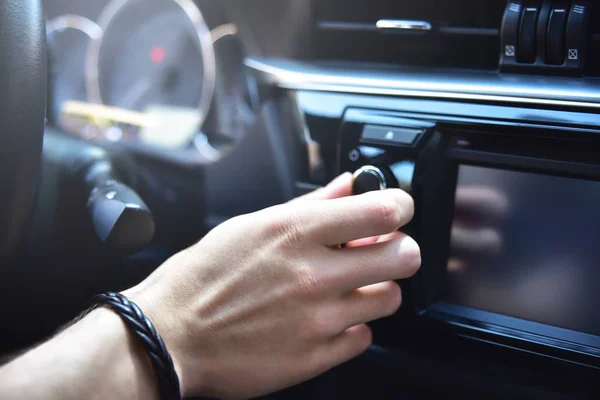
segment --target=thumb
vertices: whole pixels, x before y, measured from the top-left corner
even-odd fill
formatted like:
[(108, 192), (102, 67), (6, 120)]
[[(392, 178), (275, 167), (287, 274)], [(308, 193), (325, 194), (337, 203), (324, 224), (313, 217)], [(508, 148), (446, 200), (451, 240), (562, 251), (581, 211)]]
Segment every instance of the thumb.
[(344, 197), (352, 195), (352, 188), (353, 178), (351, 173), (346, 172), (333, 180), (326, 186), (317, 190), (300, 197), (294, 200), (324, 200)]

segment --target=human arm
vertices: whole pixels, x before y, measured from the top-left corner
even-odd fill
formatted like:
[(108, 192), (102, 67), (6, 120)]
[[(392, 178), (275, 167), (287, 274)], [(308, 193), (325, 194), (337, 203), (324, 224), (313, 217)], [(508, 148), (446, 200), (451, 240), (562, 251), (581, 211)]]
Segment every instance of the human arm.
[(158, 399), (158, 393), (151, 364), (142, 347), (128, 331), (118, 315), (107, 309), (97, 309), (62, 331), (50, 340), (27, 352), (0, 369), (0, 398), (7, 399), (122, 399)]
[[(371, 344), (371, 333), (365, 323), (395, 313), (401, 302), (400, 288), (392, 280), (406, 278), (415, 273), (420, 264), (419, 248), (413, 240), (399, 232), (389, 235), (412, 218), (413, 200), (404, 192), (396, 190), (335, 199), (349, 193), (351, 181), (346, 174), (327, 188), (304, 199), (232, 219), (214, 230), (196, 245), (175, 255), (146, 280), (123, 294), (138, 304), (155, 325), (172, 353), (184, 394), (231, 398), (247, 398), (275, 391), (309, 379), (363, 352)], [(0, 398), (10, 386), (19, 395), (13, 384), (5, 384), (13, 376), (28, 373), (20, 387), (28, 389), (34, 384), (36, 391), (33, 396), (13, 397), (22, 398), (78, 398), (112, 389), (111, 398), (152, 398), (146, 394), (123, 392), (129, 390), (156, 389), (149, 363), (129, 340), (124, 327), (115, 315), (110, 322), (96, 321), (93, 313), (71, 328), (0, 370)], [(377, 243), (340, 249), (339, 244), (382, 235), (386, 238)], [(48, 396), (56, 392), (47, 389), (62, 389), (70, 384), (74, 393), (59, 392), (56, 397)], [(115, 355), (97, 358), (96, 353), (108, 347)], [(92, 340), (99, 334), (97, 347), (86, 347), (86, 337)], [(41, 366), (34, 375), (26, 372), (29, 365)], [(43, 373), (53, 363), (65, 367)], [(99, 331), (97, 325), (106, 327), (107, 332)], [(121, 371), (117, 376), (110, 369)]]

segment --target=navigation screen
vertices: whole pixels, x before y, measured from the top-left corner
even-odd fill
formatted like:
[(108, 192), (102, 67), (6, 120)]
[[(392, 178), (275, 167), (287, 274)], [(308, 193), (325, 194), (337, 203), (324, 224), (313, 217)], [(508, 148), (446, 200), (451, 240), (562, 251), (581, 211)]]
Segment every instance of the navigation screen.
[(448, 264), (448, 288), (446, 302), (600, 336), (600, 183), (591, 181), (463, 165), (459, 167), (451, 241), (451, 252)]

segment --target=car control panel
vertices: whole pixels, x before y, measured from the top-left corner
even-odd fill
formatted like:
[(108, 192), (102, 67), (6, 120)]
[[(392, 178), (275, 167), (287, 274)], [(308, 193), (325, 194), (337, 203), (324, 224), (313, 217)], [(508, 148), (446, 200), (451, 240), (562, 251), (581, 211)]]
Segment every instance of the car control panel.
[(502, 70), (509, 71), (515, 70), (520, 71), (545, 72), (555, 74), (570, 74), (577, 75), (582, 73), (588, 49), (592, 36), (589, 32), (588, 25), (592, 5), (587, 1), (528, 0), (522, 1), (515, 0), (507, 3), (501, 30), (501, 52), (500, 65)]

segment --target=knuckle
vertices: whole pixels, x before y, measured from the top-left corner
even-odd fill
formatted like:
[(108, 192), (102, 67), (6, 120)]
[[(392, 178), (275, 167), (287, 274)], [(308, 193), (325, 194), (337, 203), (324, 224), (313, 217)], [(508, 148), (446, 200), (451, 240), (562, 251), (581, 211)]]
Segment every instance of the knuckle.
[(334, 318), (326, 312), (322, 311), (318, 311), (313, 314), (309, 322), (309, 326), (311, 327), (310, 332), (314, 335), (318, 337), (330, 337), (334, 336), (339, 333), (339, 329), (337, 329)]
[(402, 218), (400, 210), (398, 208), (397, 204), (391, 196), (382, 196), (379, 201), (373, 203), (371, 211), (374, 220), (380, 221), (382, 226), (390, 231), (392, 231), (400, 227)]
[(400, 248), (400, 257), (402, 261), (401, 264), (408, 277), (414, 275), (419, 269), (421, 265), (421, 253), (420, 248), (418, 244), (412, 237), (407, 236), (403, 238)]

